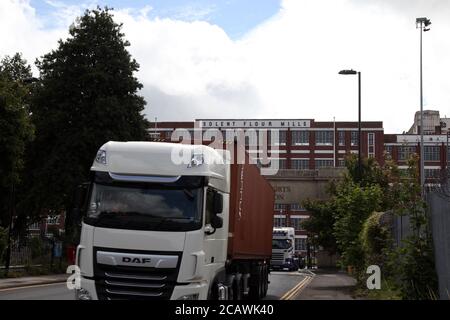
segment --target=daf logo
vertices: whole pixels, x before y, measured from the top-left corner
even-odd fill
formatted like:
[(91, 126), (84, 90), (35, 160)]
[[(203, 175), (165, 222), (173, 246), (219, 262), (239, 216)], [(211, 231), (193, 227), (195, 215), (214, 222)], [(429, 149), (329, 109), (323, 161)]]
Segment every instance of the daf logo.
[(143, 264), (150, 263), (151, 259), (149, 258), (140, 258), (136, 257), (134, 258), (128, 257), (122, 257), (122, 262), (129, 263)]

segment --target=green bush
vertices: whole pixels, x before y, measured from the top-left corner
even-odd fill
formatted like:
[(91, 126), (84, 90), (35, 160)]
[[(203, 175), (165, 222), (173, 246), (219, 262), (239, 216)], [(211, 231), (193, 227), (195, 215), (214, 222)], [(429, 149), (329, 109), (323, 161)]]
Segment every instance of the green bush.
[(360, 235), (360, 240), (364, 254), (365, 261), (368, 266), (373, 264), (383, 266), (385, 262), (386, 252), (391, 246), (392, 243), (390, 231), (387, 226), (386, 226), (381, 223), (381, 219), (385, 213), (379, 212), (374, 212), (367, 218), (363, 225)]
[(32, 259), (34, 259), (42, 256), (44, 251), (44, 245), (42, 240), (38, 237), (34, 237), (30, 239), (30, 243), (29, 243), (31, 250)]

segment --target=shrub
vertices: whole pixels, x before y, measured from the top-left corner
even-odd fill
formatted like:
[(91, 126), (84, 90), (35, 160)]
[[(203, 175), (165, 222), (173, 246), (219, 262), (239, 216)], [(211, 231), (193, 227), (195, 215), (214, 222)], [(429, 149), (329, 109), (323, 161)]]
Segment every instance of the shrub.
[(381, 212), (374, 212), (367, 218), (363, 225), (360, 235), (360, 239), (365, 260), (366, 264), (369, 265), (375, 264), (380, 266), (383, 266), (385, 262), (386, 252), (391, 246), (391, 236), (389, 228), (381, 222), (383, 216), (386, 216), (386, 214)]
[(29, 243), (31, 250), (32, 259), (34, 259), (42, 256), (44, 251), (44, 245), (42, 240), (38, 237), (34, 237), (30, 239), (30, 243)]

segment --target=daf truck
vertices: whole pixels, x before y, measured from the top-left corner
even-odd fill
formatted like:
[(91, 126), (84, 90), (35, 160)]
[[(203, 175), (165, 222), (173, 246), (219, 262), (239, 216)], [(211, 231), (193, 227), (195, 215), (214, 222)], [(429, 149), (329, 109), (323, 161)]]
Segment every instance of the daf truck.
[[(100, 148), (91, 168), (90, 181), (79, 188), (81, 196), (77, 207), (82, 216), (80, 243), (77, 248), (76, 262), (81, 274), (80, 286), (76, 291), (76, 298), (80, 300), (103, 299), (162, 299), (185, 300), (208, 299), (222, 300), (261, 299), (267, 294), (272, 242), (274, 192), (271, 186), (261, 174), (257, 166), (249, 163), (248, 153), (244, 165), (231, 160), (230, 152), (211, 148), (206, 146), (156, 142), (108, 142)], [(180, 162), (180, 154), (186, 161)]]
[(295, 229), (292, 227), (273, 227), (272, 253), (271, 266), (273, 270), (281, 270), (286, 268), (290, 271), (298, 270), (299, 266), (298, 261), (295, 256)]

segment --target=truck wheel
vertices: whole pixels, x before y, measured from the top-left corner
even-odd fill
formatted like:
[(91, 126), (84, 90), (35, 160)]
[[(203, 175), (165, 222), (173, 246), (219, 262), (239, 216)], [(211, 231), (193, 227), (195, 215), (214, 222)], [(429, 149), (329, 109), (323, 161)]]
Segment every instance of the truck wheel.
[(242, 300), (243, 298), (243, 282), (242, 278), (238, 281), (234, 281), (233, 284), (232, 288), (233, 292), (233, 300), (237, 300), (235, 301)]
[(261, 298), (262, 294), (262, 288), (261, 284), (262, 280), (262, 270), (261, 266), (257, 265), (251, 275), (250, 279), (251, 285), (250, 283), (249, 298), (252, 300), (258, 300)]
[(259, 280), (260, 292), (259, 299), (262, 299), (264, 296), (264, 286), (265, 288), (264, 281), (264, 275), (265, 273), (264, 268), (265, 270), (264, 266), (260, 266), (260, 282)]
[(263, 280), (264, 284), (263, 296), (264, 298), (267, 294), (268, 290), (268, 280), (269, 272), (268, 272), (269, 270), (267, 264), (264, 269), (265, 273), (264, 271), (264, 276)]

